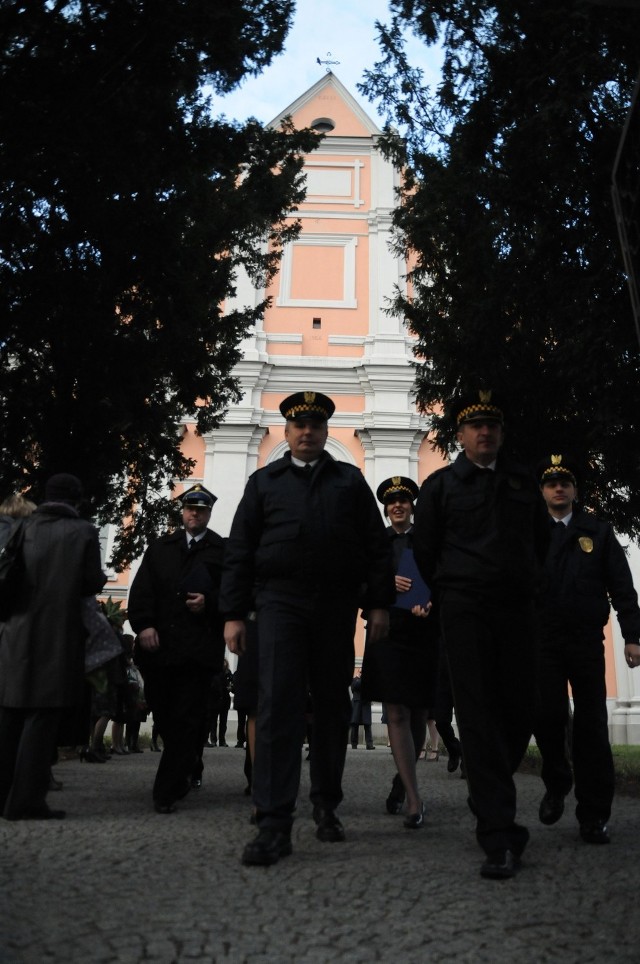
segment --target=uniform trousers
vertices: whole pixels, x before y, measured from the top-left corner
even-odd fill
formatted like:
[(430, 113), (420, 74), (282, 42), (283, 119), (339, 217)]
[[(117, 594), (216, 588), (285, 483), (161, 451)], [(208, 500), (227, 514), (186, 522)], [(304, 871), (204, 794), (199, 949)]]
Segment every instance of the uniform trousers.
[(51, 768), (56, 748), (59, 726), (63, 713), (62, 708), (12, 708), (0, 707), (0, 812), (6, 819), (19, 819), (23, 814), (45, 808)]
[(572, 735), (572, 755), (577, 805), (576, 814), (579, 823), (609, 819), (614, 792), (615, 774), (608, 732), (608, 718), (606, 701), (605, 660), (602, 633), (599, 629), (584, 632), (564, 630), (544, 632), (540, 646), (539, 693), (534, 730), (536, 741), (542, 756), (542, 776), (546, 789), (554, 795), (565, 795), (572, 787), (572, 770), (567, 754), (568, 686), (570, 682), (574, 704)]
[(535, 639), (532, 606), (526, 601), (514, 606), (503, 606), (483, 597), (445, 593), (442, 598), (441, 617), (444, 645), (450, 669), (453, 695), (472, 807), (477, 817), (476, 837), (481, 847), (489, 854), (497, 850), (510, 849), (516, 856), (521, 853), (528, 839), (528, 831), (515, 823), (516, 809), (516, 791), (513, 775), (518, 768), (529, 743), (533, 728), (535, 656)]
[(299, 787), (307, 701), (310, 692), (313, 712), (313, 732), (310, 750), (311, 801), (315, 805), (333, 811), (342, 800), (342, 776), (345, 762), (347, 737), (351, 714), (350, 686), (354, 663), (354, 637), (357, 608), (356, 596), (345, 599), (327, 591), (309, 592), (303, 595), (264, 589), (257, 594), (257, 622), (259, 645), (259, 686), (253, 790), (258, 826), (287, 831), (291, 826)]
[(441, 651), (438, 672), (438, 683), (435, 704), (432, 712), (436, 727), (449, 756), (458, 756), (461, 752), (461, 744), (455, 734), (452, 724), (454, 706), (449, 667), (445, 653)]
[(202, 741), (206, 723), (207, 701), (214, 671), (195, 662), (169, 666), (153, 665), (146, 660), (143, 671), (146, 697), (163, 742), (163, 748), (153, 788), (153, 800), (160, 805), (169, 805), (185, 796), (189, 789), (191, 778), (202, 773)]

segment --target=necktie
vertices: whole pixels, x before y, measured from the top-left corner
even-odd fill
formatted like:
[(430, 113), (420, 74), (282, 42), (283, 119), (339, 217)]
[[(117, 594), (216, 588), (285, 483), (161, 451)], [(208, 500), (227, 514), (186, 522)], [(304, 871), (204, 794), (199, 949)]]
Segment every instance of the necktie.
[(193, 550), (197, 544), (197, 540), (195, 538), (191, 538), (189, 542), (189, 551), (193, 551)]
[(567, 533), (567, 528), (562, 521), (552, 520), (551, 525), (552, 529), (551, 534), (551, 543), (554, 554), (558, 552), (564, 541)]

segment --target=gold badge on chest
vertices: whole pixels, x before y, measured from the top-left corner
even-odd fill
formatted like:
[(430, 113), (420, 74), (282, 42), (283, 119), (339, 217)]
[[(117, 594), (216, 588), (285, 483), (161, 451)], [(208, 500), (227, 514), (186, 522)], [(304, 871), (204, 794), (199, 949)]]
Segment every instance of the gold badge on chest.
[(578, 541), (581, 548), (583, 552), (587, 553), (591, 553), (593, 550), (593, 541), (589, 536), (581, 536)]

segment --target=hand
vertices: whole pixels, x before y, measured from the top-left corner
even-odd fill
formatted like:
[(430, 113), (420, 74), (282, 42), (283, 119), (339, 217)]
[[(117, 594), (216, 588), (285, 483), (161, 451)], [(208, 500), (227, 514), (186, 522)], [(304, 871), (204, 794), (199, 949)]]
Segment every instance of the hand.
[(389, 630), (389, 614), (387, 609), (373, 609), (368, 611), (367, 622), (367, 641), (375, 642), (388, 636)]
[(626, 644), (624, 652), (627, 665), (632, 669), (639, 665), (640, 665), (640, 644)]
[(415, 617), (424, 618), (428, 617), (432, 609), (433, 604), (430, 600), (425, 607), (418, 605), (412, 607), (411, 612)]
[(227, 648), (234, 654), (240, 655), (246, 650), (246, 628), (243, 620), (230, 620), (225, 622), (224, 631), (224, 637)]
[(147, 628), (137, 635), (137, 641), (140, 645), (142, 649), (151, 652), (158, 650), (160, 645), (157, 630), (154, 628)]
[(397, 592), (406, 592), (410, 590), (412, 585), (412, 580), (408, 577), (397, 575), (395, 577), (395, 587)]
[(205, 606), (205, 597), (203, 593), (187, 592), (186, 605), (190, 612), (194, 613), (198, 613), (204, 610)]

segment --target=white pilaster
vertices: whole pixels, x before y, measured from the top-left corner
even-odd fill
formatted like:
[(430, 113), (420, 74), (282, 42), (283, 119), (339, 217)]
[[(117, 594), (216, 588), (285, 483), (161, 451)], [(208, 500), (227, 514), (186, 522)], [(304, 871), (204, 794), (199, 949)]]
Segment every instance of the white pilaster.
[[(640, 668), (629, 669), (624, 658), (624, 641), (615, 614), (612, 612), (612, 629), (617, 691), (617, 697), (613, 708), (610, 713), (609, 726), (612, 743), (640, 745)], [(637, 544), (632, 543), (628, 548), (628, 558), (636, 588), (640, 583), (640, 549)]]

